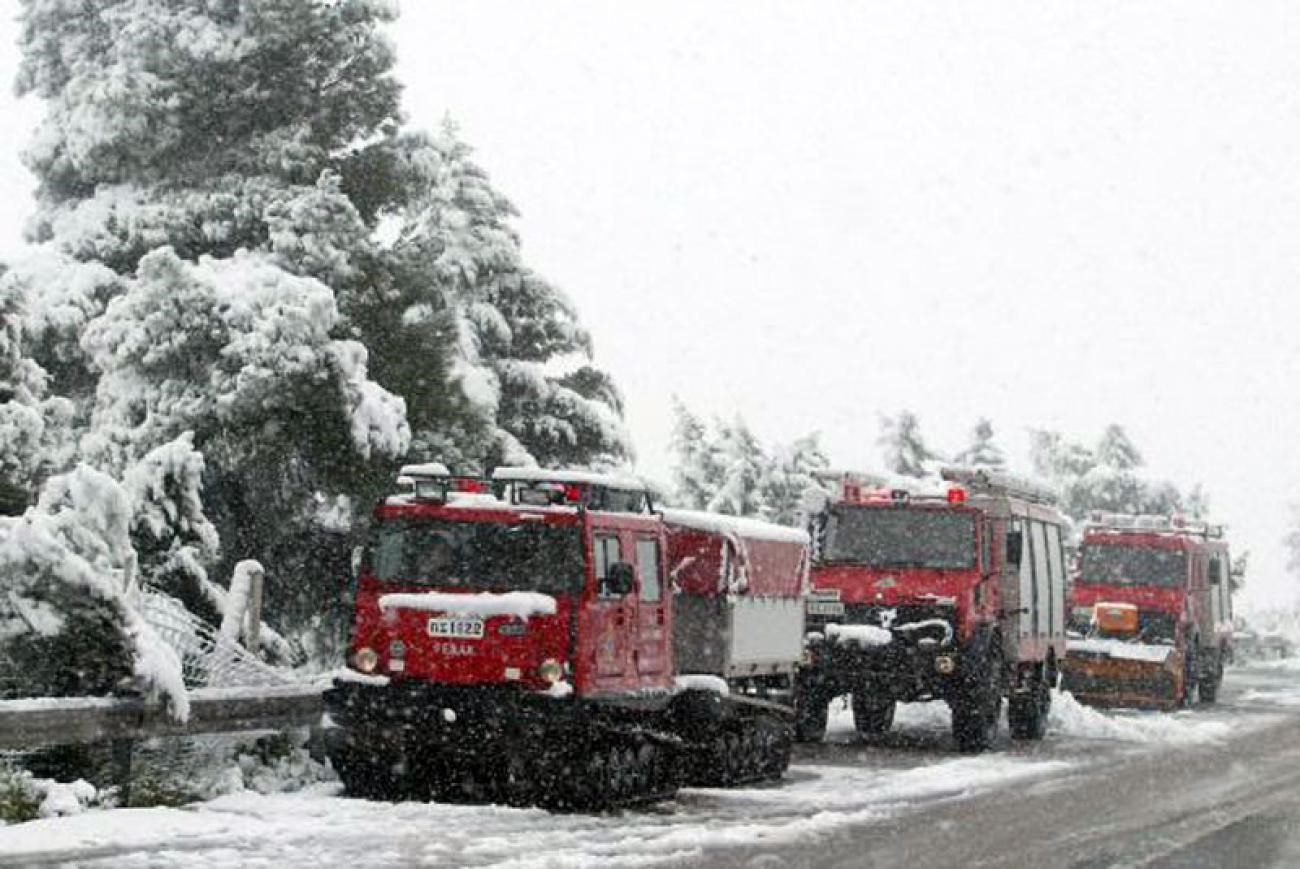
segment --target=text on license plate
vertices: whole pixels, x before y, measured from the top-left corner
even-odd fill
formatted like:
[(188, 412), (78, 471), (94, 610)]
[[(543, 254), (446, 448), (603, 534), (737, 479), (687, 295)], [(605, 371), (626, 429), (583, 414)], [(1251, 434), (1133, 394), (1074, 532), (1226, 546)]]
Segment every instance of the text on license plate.
[(811, 615), (835, 616), (844, 614), (844, 604), (840, 602), (810, 600), (807, 603), (807, 613)]
[(484, 624), (482, 620), (475, 618), (435, 617), (428, 620), (428, 632), (430, 636), (439, 637), (468, 638), (482, 638), (484, 634)]

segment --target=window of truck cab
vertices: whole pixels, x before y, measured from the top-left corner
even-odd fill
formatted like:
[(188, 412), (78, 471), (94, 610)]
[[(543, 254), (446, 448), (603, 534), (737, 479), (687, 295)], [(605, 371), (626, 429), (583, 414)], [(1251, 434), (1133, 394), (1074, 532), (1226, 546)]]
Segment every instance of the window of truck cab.
[(1105, 543), (1091, 542), (1082, 547), (1080, 581), (1089, 584), (1122, 585), (1151, 585), (1165, 587), (1181, 587), (1186, 583), (1188, 574), (1188, 555), (1181, 549), (1147, 546), (1136, 543)]
[(607, 598), (617, 597), (608, 591), (606, 583), (609, 573), (610, 566), (621, 560), (621, 548), (619, 539), (616, 534), (607, 532), (595, 532), (593, 536), (593, 548), (594, 570), (598, 595)]
[(483, 591), (537, 591), (545, 593), (574, 592), (582, 586), (581, 534), (577, 525), (549, 525), (541, 523), (473, 522), (426, 518), (406, 518), (379, 522), (371, 528), (367, 564), (377, 580), (429, 587)]
[(822, 560), (827, 562), (857, 564), (878, 567), (913, 567), (935, 569), (969, 569), (975, 567), (977, 554), (975, 512), (968, 510), (929, 507), (836, 505), (829, 512), (826, 521)]
[(640, 587), (640, 598), (642, 602), (657, 603), (662, 599), (662, 588), (659, 569), (659, 541), (652, 537), (638, 537), (636, 541), (637, 571)]

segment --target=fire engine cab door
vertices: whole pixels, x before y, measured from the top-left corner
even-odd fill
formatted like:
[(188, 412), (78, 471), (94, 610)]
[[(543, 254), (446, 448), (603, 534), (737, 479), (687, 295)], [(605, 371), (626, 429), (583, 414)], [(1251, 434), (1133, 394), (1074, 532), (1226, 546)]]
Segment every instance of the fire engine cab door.
[(668, 669), (669, 647), (671, 639), (667, 622), (668, 614), (664, 598), (663, 563), (659, 536), (637, 535), (634, 539), (638, 585), (637, 615), (638, 629), (633, 655), (638, 676), (657, 677)]
[(621, 561), (630, 561), (631, 553), (625, 552), (618, 533), (613, 530), (594, 530), (592, 539), (595, 578), (597, 583), (596, 598), (592, 607), (595, 647), (595, 686), (597, 690), (613, 690), (624, 687), (629, 676), (635, 676), (630, 667), (631, 634), (635, 629), (635, 592), (621, 595), (613, 593), (607, 582), (610, 566)]

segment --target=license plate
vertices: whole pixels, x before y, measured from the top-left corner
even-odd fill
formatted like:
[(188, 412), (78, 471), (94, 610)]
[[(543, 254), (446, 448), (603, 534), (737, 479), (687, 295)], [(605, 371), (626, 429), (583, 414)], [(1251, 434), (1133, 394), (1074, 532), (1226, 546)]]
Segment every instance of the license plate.
[(436, 637), (459, 638), (470, 638), (475, 639), (484, 637), (484, 622), (480, 619), (441, 617), (428, 619), (428, 632), (430, 636)]
[(838, 616), (844, 614), (844, 606), (842, 602), (820, 601), (807, 601), (807, 613), (811, 615), (826, 616)]

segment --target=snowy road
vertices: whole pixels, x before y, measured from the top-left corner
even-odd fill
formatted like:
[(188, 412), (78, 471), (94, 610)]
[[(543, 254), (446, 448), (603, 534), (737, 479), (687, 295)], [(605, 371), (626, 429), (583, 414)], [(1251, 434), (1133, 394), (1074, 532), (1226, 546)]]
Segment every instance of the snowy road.
[[(845, 712), (835, 718), (829, 745), (801, 748), (785, 781), (778, 786), (729, 791), (690, 789), (668, 804), (606, 816), (553, 815), (537, 810), (410, 803), (386, 805), (341, 798), (332, 784), (270, 797), (245, 792), (186, 809), (139, 809), (96, 812), (0, 829), (0, 865), (161, 866), (233, 867), (238, 866), (632, 866), (672, 864), (752, 866), (1144, 865), (1233, 865), (1236, 857), (1253, 857), (1236, 865), (1291, 865), (1288, 833), (1300, 823), (1300, 668), (1234, 670), (1220, 707), (1168, 715), (1153, 713), (1104, 715), (1057, 698), (1049, 738), (1038, 745), (1004, 745), (1000, 751), (973, 758), (953, 754), (942, 704), (904, 707), (894, 733), (866, 746), (855, 739)], [(1195, 855), (1219, 859), (1188, 864)]]

